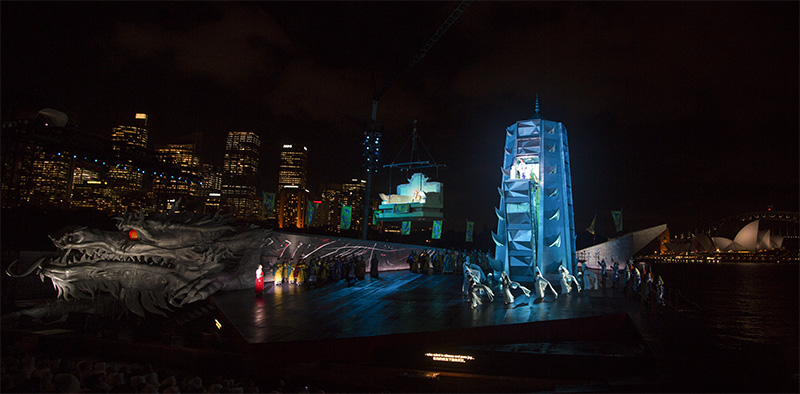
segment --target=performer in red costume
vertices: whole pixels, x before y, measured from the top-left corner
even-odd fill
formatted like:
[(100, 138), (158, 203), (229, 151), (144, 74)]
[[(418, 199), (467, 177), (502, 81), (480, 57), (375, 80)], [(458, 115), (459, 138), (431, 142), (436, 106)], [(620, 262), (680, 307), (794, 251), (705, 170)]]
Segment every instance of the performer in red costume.
[(264, 287), (264, 277), (262, 267), (263, 266), (259, 265), (256, 271), (256, 278), (255, 291), (257, 295), (261, 295), (263, 293)]

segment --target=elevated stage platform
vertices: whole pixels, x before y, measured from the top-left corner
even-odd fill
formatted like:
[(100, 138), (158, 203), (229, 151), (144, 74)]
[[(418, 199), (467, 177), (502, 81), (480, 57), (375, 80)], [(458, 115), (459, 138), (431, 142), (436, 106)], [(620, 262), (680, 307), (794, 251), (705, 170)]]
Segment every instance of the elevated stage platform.
[[(496, 294), (493, 303), (484, 298), (484, 304), (472, 309), (461, 293), (462, 279), (460, 274), (422, 275), (403, 270), (382, 272), (379, 279), (368, 277), (349, 287), (344, 280), (317, 288), (291, 285), (269, 286), (261, 297), (250, 290), (215, 294), (211, 301), (220, 311), (222, 330), (230, 330), (236, 348), (266, 368), (289, 368), (302, 375), (299, 379), (340, 379), (349, 390), (363, 383), (363, 390), (438, 391), (533, 391), (572, 387), (579, 391), (618, 390), (653, 390), (656, 371), (654, 354), (624, 307), (630, 307), (635, 317), (638, 302), (621, 297), (622, 304), (601, 302), (596, 305), (584, 294), (561, 295), (553, 302), (533, 301), (519, 292), (513, 304), (504, 305), (502, 294)], [(621, 386), (609, 386), (610, 382), (618, 382)]]

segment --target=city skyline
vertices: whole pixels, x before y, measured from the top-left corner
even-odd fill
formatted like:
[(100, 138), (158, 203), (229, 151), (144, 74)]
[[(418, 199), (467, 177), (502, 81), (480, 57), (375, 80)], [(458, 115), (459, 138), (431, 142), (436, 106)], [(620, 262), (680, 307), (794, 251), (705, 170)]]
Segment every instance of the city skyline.
[[(681, 232), (729, 215), (767, 208), (796, 211), (798, 198), (798, 40), (797, 3), (663, 3), (659, 4), (474, 2), (410, 73), (394, 83), (379, 101), (377, 120), (385, 124), (382, 164), (389, 164), (401, 151), (416, 118), (421, 139), (436, 161), (447, 165), (437, 179), (445, 184), (445, 228), (462, 231), (465, 220), (475, 220), (477, 230), (494, 227), (504, 128), (533, 115), (535, 97), (538, 92), (543, 118), (563, 123), (569, 131), (576, 231), (583, 238), (594, 214), (623, 209), (627, 231), (665, 223)], [(222, 166), (220, 147), (229, 131), (251, 131), (259, 134), (265, 150), (263, 168), (277, 168), (280, 148), (285, 142), (309, 147), (308, 185), (342, 182), (360, 175), (363, 124), (369, 117), (373, 90), (401, 70), (458, 3), (208, 3), (34, 4), (2, 3), (3, 63), (3, 121), (21, 112), (51, 108), (75, 114), (82, 131), (105, 135), (133, 112), (148, 113), (153, 144), (168, 144), (195, 133), (202, 133), (202, 161)], [(381, 168), (373, 179), (373, 195), (405, 182), (405, 175)]]

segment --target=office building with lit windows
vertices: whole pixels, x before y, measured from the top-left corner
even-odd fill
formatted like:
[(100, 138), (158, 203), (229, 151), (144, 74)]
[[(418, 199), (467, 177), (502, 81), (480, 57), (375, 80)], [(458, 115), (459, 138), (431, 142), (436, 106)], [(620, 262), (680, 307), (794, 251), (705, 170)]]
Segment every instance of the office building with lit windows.
[(324, 228), (330, 231), (339, 231), (341, 209), (343, 205), (351, 206), (352, 210), (351, 227), (356, 228), (360, 225), (362, 218), (362, 214), (364, 207), (364, 197), (366, 184), (366, 180), (351, 179), (351, 181), (340, 184), (328, 184), (323, 188), (319, 205), (316, 212), (312, 225), (314, 227)]
[(366, 186), (366, 180), (351, 179), (351, 181), (343, 183), (340, 200), (342, 205), (347, 205), (352, 207), (352, 221), (351, 227), (356, 228), (360, 228), (363, 217), (362, 213), (364, 212), (364, 198)]
[[(176, 202), (180, 199), (182, 208), (194, 211), (202, 211), (202, 204), (198, 202), (199, 182), (188, 181), (184, 179), (178, 179), (173, 176), (158, 176), (153, 179), (153, 192), (155, 199), (155, 206), (158, 211), (163, 212), (171, 210)], [(161, 161), (176, 166), (184, 174), (195, 176), (199, 173), (199, 162), (196, 152), (196, 144), (170, 144), (163, 146), (157, 147), (156, 151)]]
[(220, 209), (220, 205), (222, 193), (222, 173), (211, 164), (201, 164), (201, 173), (202, 183), (199, 187), (199, 194), (203, 203), (203, 213), (209, 213), (215, 212)]
[(111, 143), (112, 149), (118, 157), (117, 164), (108, 170), (108, 183), (115, 198), (114, 213), (120, 213), (141, 208), (141, 201), (143, 201), (143, 192), (144, 171), (135, 166), (136, 158), (143, 155), (147, 148), (148, 138), (147, 124), (148, 118), (147, 114), (141, 113), (136, 113), (133, 119), (126, 125), (119, 125), (112, 130)]
[(279, 176), (278, 180), (279, 190), (286, 186), (296, 186), (304, 190), (307, 185), (306, 168), (307, 170), (307, 148), (303, 146), (299, 146), (287, 144), (282, 146), (280, 162)]
[(227, 137), (223, 166), (222, 195), (223, 199), (222, 204), (230, 210), (234, 217), (245, 219), (255, 219), (260, 217), (260, 201), (257, 194), (257, 176), (260, 153), (260, 139), (254, 132), (230, 132)]
[(83, 165), (77, 166), (73, 169), (72, 183), (71, 208), (78, 208), (95, 209), (109, 212), (113, 210), (114, 198), (113, 194), (101, 172)]
[(339, 226), (341, 210), (341, 184), (327, 184), (321, 194), (320, 204), (318, 206), (314, 221), (312, 224), (313, 227), (317, 227), (324, 228), (330, 231), (337, 230)]
[(138, 190), (142, 187), (143, 173), (135, 167), (133, 158), (140, 152), (147, 148), (148, 138), (147, 123), (148, 115), (143, 113), (136, 113), (134, 118), (130, 125), (119, 125), (113, 129), (111, 138), (112, 144), (112, 149), (123, 158), (122, 162), (109, 170), (109, 179), (113, 181), (115, 186), (128, 189)]
[(43, 152), (39, 152), (34, 155), (29, 175), (27, 193), (23, 200), (34, 205), (51, 205), (65, 208), (69, 208), (71, 192), (70, 190), (72, 177), (70, 160), (62, 156)]
[(307, 202), (309, 195), (309, 191), (294, 185), (286, 185), (279, 191), (278, 210), (278, 224), (279, 228), (305, 228), (305, 222), (307, 206)]
[(278, 204), (277, 215), (279, 228), (305, 228), (305, 218), (309, 193), (306, 188), (307, 148), (303, 146), (287, 144), (282, 146), (278, 179)]

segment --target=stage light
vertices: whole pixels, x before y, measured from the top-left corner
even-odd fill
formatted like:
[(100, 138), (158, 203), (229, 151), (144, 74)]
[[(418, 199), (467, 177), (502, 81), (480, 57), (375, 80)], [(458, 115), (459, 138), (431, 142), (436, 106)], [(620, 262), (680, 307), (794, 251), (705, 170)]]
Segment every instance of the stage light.
[(214, 319), (215, 325), (218, 330), (221, 330), (222, 329), (222, 325), (219, 321), (218, 319)]

